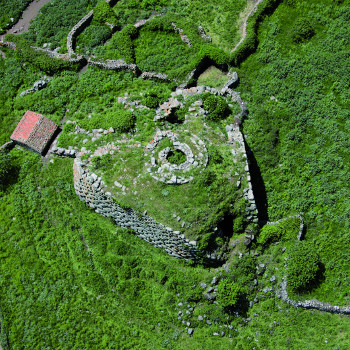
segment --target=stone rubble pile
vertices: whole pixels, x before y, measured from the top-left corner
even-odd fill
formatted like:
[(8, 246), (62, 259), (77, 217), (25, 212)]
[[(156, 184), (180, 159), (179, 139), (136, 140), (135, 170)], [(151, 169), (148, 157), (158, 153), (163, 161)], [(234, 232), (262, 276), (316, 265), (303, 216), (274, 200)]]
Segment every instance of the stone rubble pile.
[(202, 38), (203, 40), (207, 42), (211, 42), (212, 40), (212, 38), (206, 34), (206, 33), (203, 27), (202, 26), (198, 26), (198, 33)]
[(154, 121), (165, 119), (173, 115), (175, 111), (183, 107), (183, 103), (178, 100), (175, 98), (171, 97), (170, 99), (159, 106), (160, 107), (156, 109), (156, 116), (154, 117)]
[(134, 109), (141, 109), (139, 110), (147, 109), (149, 110), (150, 108), (146, 106), (142, 105), (141, 101), (137, 100), (132, 101), (128, 98), (128, 94), (126, 92), (125, 95), (122, 97), (118, 97), (118, 103), (120, 103), (122, 104), (127, 108), (132, 111), (134, 111)]
[(168, 79), (167, 75), (162, 73), (147, 72), (143, 72), (140, 76), (142, 79), (149, 80), (153, 80), (151, 79), (158, 80), (167, 81)]
[(184, 30), (176, 25), (175, 23), (171, 22), (171, 24), (173, 27), (175, 32), (179, 34), (181, 38), (181, 40), (185, 43), (190, 47), (192, 47), (191, 41), (190, 40), (186, 34), (184, 34)]
[(38, 91), (46, 87), (48, 82), (48, 79), (44, 79), (34, 82), (33, 87), (22, 92), (21, 92), (19, 96), (21, 96), (21, 97), (33, 92)]
[(75, 158), (76, 156), (77, 151), (71, 148), (72, 149), (60, 148), (62, 147), (53, 146), (51, 150), (51, 153), (64, 157), (68, 157)]

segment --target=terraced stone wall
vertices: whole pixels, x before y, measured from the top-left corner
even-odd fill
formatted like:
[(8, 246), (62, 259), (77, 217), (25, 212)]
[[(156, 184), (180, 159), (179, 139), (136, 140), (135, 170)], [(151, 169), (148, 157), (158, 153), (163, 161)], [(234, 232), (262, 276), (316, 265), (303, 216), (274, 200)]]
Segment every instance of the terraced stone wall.
[(109, 192), (105, 193), (102, 188), (103, 184), (101, 180), (97, 175), (89, 173), (82, 162), (80, 158), (76, 158), (73, 165), (74, 181), (74, 187), (76, 193), (82, 201), (84, 201), (93, 209), (104, 216), (113, 218), (116, 223), (121, 226), (127, 228), (131, 228), (137, 236), (152, 244), (154, 246), (163, 250), (173, 257), (187, 260), (191, 259), (196, 260), (198, 252), (195, 241), (190, 241), (178, 231), (173, 231), (172, 229), (161, 224), (145, 214), (143, 214), (132, 209), (125, 209), (115, 202)]

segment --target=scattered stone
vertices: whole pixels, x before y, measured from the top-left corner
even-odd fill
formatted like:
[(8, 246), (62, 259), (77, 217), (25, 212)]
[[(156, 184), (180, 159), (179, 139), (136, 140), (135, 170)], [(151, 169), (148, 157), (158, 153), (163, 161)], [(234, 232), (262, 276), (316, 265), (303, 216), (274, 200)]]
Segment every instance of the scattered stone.
[(216, 285), (218, 282), (218, 277), (216, 276), (214, 276), (211, 282), (211, 285)]

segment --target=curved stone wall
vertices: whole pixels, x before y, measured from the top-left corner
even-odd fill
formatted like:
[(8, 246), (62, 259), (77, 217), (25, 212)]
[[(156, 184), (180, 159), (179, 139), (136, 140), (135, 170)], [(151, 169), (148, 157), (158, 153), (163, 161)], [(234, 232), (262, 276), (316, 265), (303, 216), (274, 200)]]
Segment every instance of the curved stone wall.
[[(188, 144), (179, 142), (178, 139), (178, 135), (169, 130), (163, 131), (159, 130), (156, 134), (153, 139), (146, 147), (146, 153), (151, 152), (151, 159), (150, 163), (146, 163), (147, 170), (155, 180), (168, 184), (176, 184), (176, 185), (188, 183), (189, 181), (193, 180), (193, 176), (186, 176), (186, 172), (197, 167), (206, 167), (209, 159), (206, 147), (203, 141), (193, 134), (191, 140), (191, 144), (194, 149), (196, 149), (198, 154), (194, 155), (191, 148)], [(174, 149), (182, 151), (186, 157), (186, 161), (180, 165), (170, 164), (167, 160), (167, 155), (172, 150), (168, 146), (157, 154), (157, 144), (166, 137), (172, 141)]]
[(314, 309), (327, 312), (343, 314), (350, 314), (350, 306), (345, 306), (343, 307), (339, 306), (335, 306), (315, 300), (295, 301), (290, 298), (289, 297), (287, 291), (287, 279), (283, 277), (283, 280), (281, 284), (281, 296), (282, 300), (295, 307), (300, 307), (308, 309)]
[(86, 15), (72, 28), (67, 37), (67, 46), (68, 54), (71, 55), (75, 53), (74, 49), (74, 45), (75, 37), (89, 24), (93, 17), (93, 10), (92, 10)]
[[(297, 301), (293, 300), (288, 296), (287, 287), (287, 277), (285, 276), (282, 280), (280, 287), (281, 288), (279, 298), (291, 305), (295, 307), (299, 307), (307, 309), (315, 309), (321, 311), (342, 314), (350, 314), (350, 306), (346, 306), (342, 307), (340, 306), (336, 306), (316, 300), (311, 300)], [(302, 215), (298, 214), (299, 215), (290, 216), (286, 218), (281, 219), (275, 222), (267, 222), (266, 225), (277, 225), (286, 220), (293, 218), (298, 218), (300, 221), (300, 226), (299, 231), (297, 237), (297, 241), (301, 241), (304, 230), (304, 223)]]
[(137, 236), (150, 243), (154, 246), (163, 250), (173, 257), (187, 260), (191, 259), (195, 260), (199, 251), (195, 248), (196, 242), (190, 241), (178, 231), (174, 231), (170, 228), (163, 225), (157, 222), (148, 216), (132, 209), (124, 209), (114, 200), (109, 193), (105, 193), (102, 188), (103, 184), (102, 180), (97, 175), (89, 173), (78, 156), (74, 162), (73, 168), (74, 178), (74, 185), (75, 191), (81, 200), (86, 202), (92, 209), (106, 217), (111, 217), (119, 225), (126, 228), (131, 228)]

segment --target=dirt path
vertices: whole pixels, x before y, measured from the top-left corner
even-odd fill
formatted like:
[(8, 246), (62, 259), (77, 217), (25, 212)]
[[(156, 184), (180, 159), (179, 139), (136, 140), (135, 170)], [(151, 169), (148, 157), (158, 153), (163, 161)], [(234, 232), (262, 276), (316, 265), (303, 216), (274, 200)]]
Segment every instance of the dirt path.
[(8, 30), (5, 34), (0, 36), (0, 41), (3, 41), (4, 36), (7, 34), (13, 34), (11, 33), (20, 34), (26, 32), (27, 32), (31, 23), (31, 20), (35, 18), (39, 12), (40, 9), (46, 4), (50, 2), (50, 0), (34, 0), (25, 10), (22, 15), (21, 19)]
[(256, 11), (258, 6), (263, 0), (248, 0), (247, 2), (247, 6), (243, 12), (241, 13), (239, 21), (242, 22), (240, 26), (240, 33), (241, 39), (231, 51), (231, 53), (235, 51), (244, 40), (247, 34), (247, 23), (250, 16)]

